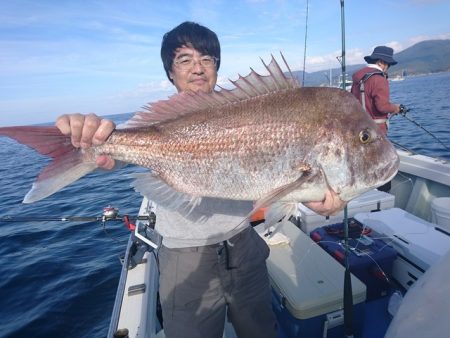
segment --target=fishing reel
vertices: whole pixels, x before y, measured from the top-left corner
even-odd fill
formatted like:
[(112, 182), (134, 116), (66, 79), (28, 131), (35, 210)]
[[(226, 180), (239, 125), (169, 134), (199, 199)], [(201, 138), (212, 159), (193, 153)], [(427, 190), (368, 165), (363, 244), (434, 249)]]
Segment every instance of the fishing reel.
[(409, 112), (410, 109), (405, 106), (406, 105), (400, 104), (399, 110), (399, 114), (400, 114), (404, 116), (405, 116), (407, 112)]
[(103, 209), (102, 218), (102, 220), (103, 222), (107, 220), (116, 219), (116, 218), (119, 214), (119, 210), (118, 209), (111, 206), (108, 206)]

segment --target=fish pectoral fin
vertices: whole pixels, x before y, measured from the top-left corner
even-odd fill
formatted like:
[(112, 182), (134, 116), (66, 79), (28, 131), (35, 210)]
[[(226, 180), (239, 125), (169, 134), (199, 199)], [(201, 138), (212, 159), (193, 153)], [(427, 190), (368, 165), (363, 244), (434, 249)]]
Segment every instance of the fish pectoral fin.
[(260, 209), (267, 208), (267, 210), (265, 213), (265, 217), (270, 217), (269, 223), (273, 221), (272, 219), (278, 218), (278, 220), (282, 218), (290, 213), (295, 203), (283, 202), (285, 203), (278, 203), (282, 198), (286, 196), (290, 193), (301, 188), (301, 186), (310, 180), (315, 176), (315, 171), (311, 169), (310, 165), (305, 165), (304, 168), (305, 169), (300, 177), (295, 181), (285, 185), (277, 188), (268, 193), (268, 194), (257, 201), (254, 204), (253, 210), (247, 215), (247, 219), (251, 219), (251, 216)]
[(314, 175), (313, 170), (308, 170), (303, 172), (303, 173), (298, 179), (293, 182), (277, 188), (268, 193), (268, 194), (255, 202), (254, 207), (250, 215), (259, 209), (268, 207), (272, 204), (280, 200), (287, 195), (292, 192), (301, 188), (302, 185), (310, 180)]
[(295, 202), (279, 202), (282, 198), (292, 192), (301, 188), (301, 186), (316, 175), (309, 165), (302, 166), (303, 173), (297, 180), (293, 182), (275, 189), (259, 200), (254, 203), (253, 210), (247, 215), (246, 219), (250, 219), (253, 214), (260, 209), (265, 208), (264, 217), (266, 229), (276, 224), (281, 220), (285, 221), (289, 220), (291, 216), (295, 214), (297, 208)]
[(179, 191), (173, 188), (164, 181), (157, 173), (151, 172), (144, 173), (136, 173), (127, 175), (135, 180), (130, 184), (135, 190), (144, 196), (167, 209), (185, 214), (189, 214), (201, 201), (201, 197), (193, 196)]

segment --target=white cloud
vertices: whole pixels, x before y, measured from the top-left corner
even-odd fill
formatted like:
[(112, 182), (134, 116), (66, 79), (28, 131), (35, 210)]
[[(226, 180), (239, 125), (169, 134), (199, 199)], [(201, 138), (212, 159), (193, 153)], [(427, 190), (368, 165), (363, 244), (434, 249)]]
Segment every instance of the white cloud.
[(441, 40), (450, 39), (450, 33), (442, 33), (444, 34), (432, 35), (422, 35), (413, 37), (408, 39), (406, 47), (409, 47), (417, 43), (428, 40)]

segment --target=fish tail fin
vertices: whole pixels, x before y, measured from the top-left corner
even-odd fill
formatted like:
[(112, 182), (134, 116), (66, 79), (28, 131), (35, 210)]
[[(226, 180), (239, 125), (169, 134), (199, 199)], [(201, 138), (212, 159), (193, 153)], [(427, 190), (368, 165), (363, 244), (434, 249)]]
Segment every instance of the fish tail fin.
[(31, 189), (24, 198), (23, 203), (31, 203), (42, 199), (49, 196), (97, 168), (93, 152), (75, 148), (72, 144), (70, 137), (64, 135), (55, 127), (44, 127), (23, 126), (19, 127), (4, 127), (0, 128), (0, 135), (6, 136), (32, 148), (41, 154), (52, 158), (53, 160), (38, 176)]

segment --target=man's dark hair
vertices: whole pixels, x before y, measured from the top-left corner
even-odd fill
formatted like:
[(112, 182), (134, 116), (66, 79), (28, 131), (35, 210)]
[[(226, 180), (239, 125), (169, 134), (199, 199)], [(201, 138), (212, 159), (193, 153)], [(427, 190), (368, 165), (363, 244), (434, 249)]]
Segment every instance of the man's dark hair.
[(219, 71), (220, 63), (220, 44), (217, 35), (209, 29), (197, 23), (186, 21), (165, 34), (163, 37), (161, 48), (161, 56), (166, 74), (169, 80), (173, 83), (173, 81), (169, 75), (169, 71), (171, 71), (176, 52), (177, 49), (184, 46), (193, 48), (202, 54), (216, 57), (218, 59), (216, 67)]

